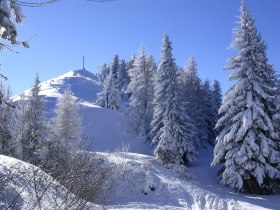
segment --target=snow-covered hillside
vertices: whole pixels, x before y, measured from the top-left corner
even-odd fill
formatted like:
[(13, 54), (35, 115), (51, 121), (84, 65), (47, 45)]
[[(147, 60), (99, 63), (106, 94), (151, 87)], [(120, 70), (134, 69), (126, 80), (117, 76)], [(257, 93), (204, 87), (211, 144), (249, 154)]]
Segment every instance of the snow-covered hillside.
[[(52, 116), (52, 112), (56, 101), (61, 95), (65, 88), (69, 85), (80, 106), (80, 112), (82, 116), (84, 132), (88, 137), (89, 149), (98, 151), (97, 155), (104, 158), (105, 165), (114, 165), (118, 168), (123, 165), (121, 176), (112, 174), (112, 180), (115, 186), (111, 200), (106, 209), (168, 209), (172, 210), (181, 209), (245, 209), (280, 209), (280, 195), (271, 195), (267, 196), (242, 194), (235, 192), (231, 189), (220, 184), (216, 177), (216, 168), (209, 167), (213, 157), (213, 149), (210, 145), (206, 150), (201, 150), (197, 163), (189, 167), (170, 166), (170, 169), (164, 168), (154, 157), (149, 156), (152, 150), (151, 146), (147, 143), (143, 143), (124, 121), (124, 112), (105, 109), (100, 107), (95, 104), (96, 94), (100, 89), (100, 85), (95, 75), (85, 70), (74, 70), (54, 79), (41, 83), (40, 88), (41, 90), (40, 95), (45, 95), (46, 105), (46, 109), (48, 117)], [(114, 153), (108, 156), (104, 151), (112, 151), (122, 147), (122, 145), (129, 145), (130, 149), (130, 153)], [(13, 100), (19, 100), (21, 96), (15, 96)], [(27, 95), (30, 90), (26, 90), (22, 95)], [(2, 164), (2, 155), (0, 158)]]
[[(60, 98), (66, 87), (69, 85), (73, 94), (80, 106), (80, 112), (83, 121), (84, 135), (86, 136), (88, 144), (87, 146), (89, 150), (102, 151), (112, 151), (120, 148), (124, 145), (129, 145), (130, 151), (143, 154), (150, 154), (151, 150), (151, 146), (142, 142), (137, 137), (137, 135), (125, 126), (124, 113), (101, 108), (95, 104), (96, 99), (96, 95), (100, 90), (100, 84), (96, 75), (84, 69), (76, 70), (70, 71), (56, 78), (51, 79), (40, 84), (40, 91), (39, 95), (43, 95), (46, 103), (46, 114), (47, 118), (51, 118), (53, 115), (53, 110), (58, 98)], [(29, 95), (30, 89), (18, 95), (13, 97), (14, 101), (19, 100), (23, 97)]]
[[(56, 78), (51, 79), (47, 81), (40, 83), (40, 93), (38, 94), (45, 96), (46, 102), (47, 113), (53, 110), (55, 106), (56, 100), (61, 97), (61, 95), (69, 84), (74, 95), (80, 103), (87, 102), (92, 103), (96, 101), (96, 94), (100, 89), (100, 84), (96, 76), (92, 73), (84, 69), (79, 70), (73, 70), (66, 73)], [(28, 95), (30, 92), (30, 88), (21, 94), (13, 97), (13, 100), (19, 100), (23, 97)]]

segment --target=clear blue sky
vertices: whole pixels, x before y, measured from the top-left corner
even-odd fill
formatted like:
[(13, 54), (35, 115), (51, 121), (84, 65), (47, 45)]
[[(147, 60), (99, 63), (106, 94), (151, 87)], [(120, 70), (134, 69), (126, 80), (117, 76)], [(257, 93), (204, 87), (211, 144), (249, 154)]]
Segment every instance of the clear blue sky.
[[(82, 55), (86, 57), (86, 68), (95, 73), (97, 68), (102, 63), (111, 61), (113, 55), (118, 53), (121, 58), (126, 59), (138, 51), (139, 47), (143, 42), (147, 52), (153, 54), (158, 62), (164, 32), (168, 33), (173, 43), (173, 53), (178, 65), (184, 66), (190, 54), (195, 55), (198, 65), (198, 71), (202, 79), (217, 79), (221, 81), (224, 92), (229, 86), (227, 79), (229, 72), (221, 70), (227, 63), (227, 58), (235, 52), (227, 49), (232, 39), (232, 30), (239, 14), (240, 0), (120, 0), (104, 3), (96, 3), (85, 0), (62, 0), (58, 3), (50, 6), (38, 8), (23, 8), (26, 18), (19, 28), (20, 40), (29, 39), (37, 34), (30, 42), (31, 49), (16, 48), (21, 54), (15, 54), (5, 50), (0, 53), (1, 73), (8, 76), (14, 95), (30, 87), (33, 83), (34, 74), (38, 71), (42, 81), (56, 77), (70, 70), (82, 68)], [(256, 20), (256, 24), (259, 31), (268, 45), (268, 54), (269, 60), (276, 69), (280, 69), (280, 29), (279, 25), (280, 17), (280, 0), (247, 0), (247, 5)]]

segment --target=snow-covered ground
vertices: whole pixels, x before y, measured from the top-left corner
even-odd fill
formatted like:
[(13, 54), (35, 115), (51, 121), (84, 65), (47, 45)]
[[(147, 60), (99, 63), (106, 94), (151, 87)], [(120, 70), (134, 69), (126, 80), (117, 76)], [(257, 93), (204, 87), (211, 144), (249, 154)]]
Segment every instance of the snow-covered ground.
[(202, 209), (225, 210), (229, 209), (236, 210), (243, 210), (280, 209), (279, 195), (250, 195), (237, 193), (222, 185), (217, 181), (215, 176), (216, 170), (209, 166), (211, 161), (212, 151), (211, 146), (206, 150), (202, 150), (200, 158), (196, 165), (188, 168), (184, 167), (172, 166), (168, 169), (162, 166), (155, 158), (151, 156), (133, 153), (125, 153), (121, 152), (112, 154), (108, 156), (107, 153), (99, 153), (97, 154), (105, 159), (110, 163), (119, 167), (122, 165), (123, 169), (119, 176), (112, 177), (115, 187), (111, 202), (108, 206), (105, 206), (106, 209), (168, 209), (172, 210), (181, 209)]
[(66, 209), (76, 209), (82, 206), (85, 208), (92, 210), (102, 210), (103, 207), (89, 203), (77, 198), (72, 194), (70, 193), (62, 186), (51, 177), (38, 168), (25, 162), (6, 156), (0, 155), (0, 209), (51, 209), (55, 210)]
[[(206, 150), (200, 150), (200, 156), (197, 163), (187, 168), (170, 166), (169, 169), (163, 167), (150, 155), (152, 150), (151, 146), (147, 143), (143, 143), (129, 127), (125, 122), (123, 112), (119, 112), (102, 108), (94, 104), (96, 98), (96, 94), (100, 89), (100, 85), (95, 75), (85, 70), (75, 70), (67, 73), (59, 77), (42, 83), (40, 94), (45, 96), (46, 100), (48, 117), (52, 117), (52, 112), (56, 102), (67, 85), (70, 85), (74, 95), (80, 105), (80, 110), (83, 120), (84, 132), (88, 140), (88, 149), (91, 150), (99, 151), (98, 155), (106, 158), (108, 162), (116, 165), (116, 168), (123, 167), (121, 175), (112, 176), (115, 186), (111, 201), (106, 207), (108, 209), (168, 209), (172, 210), (181, 209), (272, 209), (276, 210), (280, 208), (280, 195), (251, 195), (238, 193), (220, 184), (216, 177), (216, 168), (209, 167), (213, 157), (213, 149), (210, 145)], [(123, 147), (121, 145), (129, 145), (130, 153), (119, 152), (108, 156), (104, 151), (113, 151)], [(20, 96), (16, 96), (13, 100), (18, 100)], [(28, 90), (23, 93), (23, 95), (28, 94)]]

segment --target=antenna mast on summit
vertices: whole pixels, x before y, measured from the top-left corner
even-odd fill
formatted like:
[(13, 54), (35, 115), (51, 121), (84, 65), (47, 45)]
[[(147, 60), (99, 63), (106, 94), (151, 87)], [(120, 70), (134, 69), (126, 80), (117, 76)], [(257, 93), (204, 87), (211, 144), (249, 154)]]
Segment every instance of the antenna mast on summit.
[(84, 55), (83, 58), (83, 70), (85, 70), (85, 68), (84, 64), (85, 60)]

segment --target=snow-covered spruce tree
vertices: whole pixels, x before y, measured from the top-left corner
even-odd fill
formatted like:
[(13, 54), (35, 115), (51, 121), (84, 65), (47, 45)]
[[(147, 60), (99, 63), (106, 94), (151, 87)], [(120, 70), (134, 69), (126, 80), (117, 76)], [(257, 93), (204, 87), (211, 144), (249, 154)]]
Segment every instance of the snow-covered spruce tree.
[(44, 131), (45, 133), (44, 116), (44, 103), (43, 96), (39, 95), (40, 88), (38, 83), (40, 83), (38, 74), (36, 74), (35, 81), (33, 86), (28, 97), (27, 96), (27, 101), (19, 102), (19, 106), (23, 106), (19, 110), (17, 123), (19, 128), (17, 131), (21, 133), (15, 133), (16, 140), (20, 145), (19, 158), (25, 161), (36, 165), (40, 164), (41, 160), (43, 159), (42, 155), (43, 141), (45, 140)]
[(154, 96), (154, 71), (153, 66), (147, 62), (147, 57), (145, 54), (144, 49), (145, 48), (141, 47), (139, 54), (136, 58), (134, 64), (134, 68), (129, 70), (129, 75), (131, 79), (128, 87), (128, 91), (131, 92), (131, 96), (128, 101), (130, 101), (129, 106), (127, 113), (127, 118), (130, 123), (138, 133), (141, 138), (145, 141), (149, 141), (149, 134), (151, 129), (150, 125), (152, 120), (153, 110), (153, 106), (152, 104)]
[(211, 104), (213, 110), (217, 116), (214, 118), (218, 120), (218, 111), (222, 103), (222, 91), (220, 83), (218, 80), (214, 80), (212, 87), (211, 102), (212, 106)]
[(119, 107), (120, 95), (119, 91), (116, 87), (116, 82), (113, 76), (112, 72), (111, 70), (109, 74), (106, 78), (103, 86), (101, 92), (100, 91), (97, 95), (97, 99), (96, 103), (100, 106), (111, 109), (117, 110)]
[(184, 76), (182, 88), (183, 88), (182, 101), (184, 102), (185, 106), (185, 110), (186, 110), (189, 117), (191, 118), (192, 122), (195, 126), (195, 136), (194, 138), (196, 147), (201, 147), (206, 145), (208, 140), (207, 135), (207, 128), (206, 130), (207, 125), (204, 118), (203, 94), (201, 80), (198, 75), (197, 70), (197, 65), (194, 57), (190, 56), (187, 64), (184, 70), (183, 76)]
[[(0, 106), (0, 154), (2, 154), (10, 156), (14, 156), (14, 150), (16, 145), (14, 140), (12, 137), (12, 128), (13, 110), (8, 106)], [(2, 94), (1, 98), (6, 101), (11, 97), (11, 93), (10, 88), (5, 86), (1, 80), (0, 82), (0, 94)]]
[(118, 55), (114, 55), (112, 62), (110, 66), (110, 71), (112, 74), (113, 79), (116, 81), (117, 81), (117, 79), (119, 72), (119, 68), (120, 64), (119, 61), (119, 57)]
[[(218, 120), (221, 116), (219, 115), (218, 111), (222, 103), (222, 92), (220, 82), (216, 80), (214, 80), (212, 88), (211, 101), (211, 107), (213, 118), (213, 122), (215, 122), (215, 126), (217, 124)], [(215, 138), (218, 135), (222, 128), (215, 128), (214, 130), (215, 134)], [(214, 143), (213, 146), (215, 143), (214, 141)]]
[(103, 65), (99, 67), (97, 74), (97, 76), (100, 82), (101, 82), (101, 86), (103, 86), (104, 83), (106, 78), (108, 75), (110, 71), (110, 66), (108, 64), (104, 63)]
[(128, 85), (130, 82), (130, 78), (128, 74), (128, 70), (126, 66), (126, 62), (125, 60), (121, 60), (120, 64), (119, 69), (117, 80), (117, 86), (120, 92), (121, 96), (122, 99), (126, 100), (128, 99), (127, 90)]
[(67, 163), (69, 163), (70, 155), (71, 150), (77, 149), (77, 148), (81, 143), (81, 120), (78, 111), (78, 105), (75, 100), (69, 87), (69, 85), (58, 101), (55, 110), (55, 116), (52, 120), (52, 123), (50, 127), (49, 142), (49, 159), (53, 165), (53, 162), (58, 164), (60, 166), (65, 166), (67, 169)]
[(229, 65), (224, 69), (232, 69), (233, 73), (230, 75), (229, 80), (237, 80), (236, 84), (231, 88), (227, 92), (219, 112), (225, 114), (218, 121), (217, 126), (224, 127), (218, 136), (214, 152), (214, 158), (212, 165), (221, 164), (221, 182), (230, 186), (238, 190), (250, 193), (261, 193), (263, 194), (272, 192), (275, 187), (279, 186), (280, 180), (279, 161), (280, 163), (279, 142), (279, 133), (275, 133), (275, 129), (272, 120), (273, 106), (273, 101), (276, 93), (274, 85), (275, 75), (271, 67), (267, 62), (265, 50), (265, 45), (257, 31), (255, 24), (250, 12), (246, 8), (243, 1), (240, 9), (241, 13), (239, 25), (234, 31), (234, 39), (230, 47), (238, 50), (238, 53), (230, 58)]
[[(126, 61), (126, 66), (129, 78), (129, 84), (131, 80), (131, 79), (129, 75), (129, 71), (134, 68), (134, 64), (136, 59), (136, 56), (134, 55)], [(128, 87), (127, 86), (126, 92), (127, 98), (130, 98), (131, 94), (131, 93)]]
[(146, 61), (147, 65), (147, 68), (151, 70), (150, 71), (154, 73), (154, 76), (157, 70), (157, 66), (154, 60), (154, 57), (152, 55), (148, 55), (147, 58), (147, 63)]
[(26, 120), (25, 114), (27, 109), (27, 101), (28, 103), (27, 97), (26, 97), (22, 95), (20, 100), (16, 102), (16, 107), (14, 111), (14, 125), (12, 130), (12, 134), (13, 140), (17, 146), (16, 145), (13, 157), (23, 160), (23, 153), (22, 142), (24, 139), (27, 127), (25, 126), (27, 125)]
[(202, 85), (203, 109), (203, 119), (206, 126), (204, 129), (206, 130), (207, 139), (208, 143), (209, 143), (214, 146), (215, 142), (216, 135), (215, 130), (215, 126), (217, 122), (218, 121), (215, 121), (212, 105), (212, 91), (211, 89), (210, 82), (208, 79), (204, 81)]
[(197, 153), (193, 144), (193, 124), (190, 123), (190, 118), (187, 116), (185, 111), (180, 104), (178, 96), (178, 87), (177, 68), (172, 53), (172, 48), (171, 43), (167, 34), (164, 35), (164, 36), (160, 63), (156, 74), (155, 87), (154, 112), (152, 124), (153, 139), (152, 141), (156, 146), (154, 153), (157, 159), (159, 159), (163, 164), (176, 163), (176, 164), (192, 162), (196, 159)]

